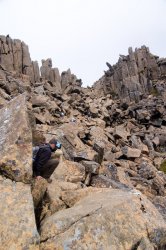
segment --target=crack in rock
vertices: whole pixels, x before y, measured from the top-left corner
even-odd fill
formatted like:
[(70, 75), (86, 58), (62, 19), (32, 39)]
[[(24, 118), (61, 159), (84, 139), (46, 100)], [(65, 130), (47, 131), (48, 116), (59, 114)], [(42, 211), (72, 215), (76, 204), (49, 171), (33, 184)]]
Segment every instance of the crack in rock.
[(64, 228), (60, 233), (58, 233), (55, 235), (51, 237), (46, 238), (45, 240), (41, 240), (41, 243), (47, 242), (49, 239), (52, 239), (61, 234), (65, 233), (67, 231), (74, 225), (81, 220), (94, 214), (100, 210), (101, 210), (103, 206), (101, 204), (101, 206), (94, 210), (81, 217), (74, 222), (69, 225), (69, 226)]

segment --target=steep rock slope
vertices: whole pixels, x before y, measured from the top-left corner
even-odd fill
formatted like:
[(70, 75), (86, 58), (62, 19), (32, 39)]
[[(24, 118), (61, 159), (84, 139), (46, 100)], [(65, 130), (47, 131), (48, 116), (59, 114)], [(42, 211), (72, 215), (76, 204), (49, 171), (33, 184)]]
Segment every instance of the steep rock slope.
[[(2, 250), (11, 247), (15, 249), (39, 249), (39, 236), (36, 231), (36, 224), (41, 237), (40, 249), (110, 249), (139, 249), (165, 249), (166, 245), (165, 238), (166, 230), (165, 226), (166, 182), (165, 168), (166, 154), (166, 84), (164, 59), (159, 61), (145, 47), (135, 52), (130, 51), (130, 56), (125, 57), (121, 56), (121, 66), (114, 67), (113, 68), (108, 64), (109, 70), (96, 86), (91, 88), (82, 88), (80, 80), (68, 70), (60, 74), (57, 68), (53, 69), (51, 59), (43, 60), (40, 71), (36, 63), (36, 70), (31, 71), (32, 67), (28, 47), (24, 48), (24, 42), (18, 52), (14, 47), (16, 42), (10, 38), (1, 36), (0, 63), (0, 108), (1, 154), (0, 167), (1, 197), (3, 202), (0, 207), (0, 213), (5, 215), (1, 229), (2, 241)], [(39, 182), (33, 181), (31, 165), (31, 151), (32, 145), (38, 145), (52, 138), (57, 137), (63, 145), (60, 163), (52, 176), (52, 183), (48, 184), (44, 179)], [(25, 54), (29, 64), (19, 58), (20, 68), (16, 67), (14, 59), (11, 66), (14, 51)], [(11, 231), (15, 228), (10, 242), (6, 233), (7, 227)], [(113, 93), (110, 80), (114, 79), (114, 75), (119, 74), (114, 86)], [(128, 92), (121, 92), (121, 81), (128, 88)], [(140, 80), (136, 85), (131, 82), (132, 76)], [(5, 204), (13, 204), (14, 210)], [(33, 210), (35, 210), (36, 220), (35, 226)], [(128, 73), (130, 67), (134, 67), (130, 72), (130, 77)], [(25, 215), (21, 218), (23, 211), (27, 211)], [(32, 186), (32, 194), (30, 192), (30, 182)], [(16, 224), (19, 216), (20, 225)], [(139, 95), (136, 86), (139, 85)], [(34, 201), (34, 208), (32, 202), (32, 196)], [(115, 96), (116, 92), (120, 99)], [(150, 79), (148, 75), (151, 70)]]

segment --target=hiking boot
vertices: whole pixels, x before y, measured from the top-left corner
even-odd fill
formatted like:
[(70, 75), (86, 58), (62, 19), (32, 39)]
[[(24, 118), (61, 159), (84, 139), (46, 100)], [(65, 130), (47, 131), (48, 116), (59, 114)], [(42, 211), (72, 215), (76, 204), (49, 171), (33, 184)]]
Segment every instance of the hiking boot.
[(52, 179), (51, 178), (47, 178), (47, 182), (50, 183), (52, 183)]

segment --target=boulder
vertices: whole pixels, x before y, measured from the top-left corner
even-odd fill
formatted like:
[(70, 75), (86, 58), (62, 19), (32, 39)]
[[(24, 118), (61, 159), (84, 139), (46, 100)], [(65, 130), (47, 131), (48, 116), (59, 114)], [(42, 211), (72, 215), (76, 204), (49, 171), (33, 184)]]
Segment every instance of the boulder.
[(154, 205), (155, 205), (158, 210), (162, 215), (166, 222), (166, 197), (161, 196), (157, 196), (155, 197), (154, 197), (152, 201)]
[(48, 103), (49, 99), (47, 96), (41, 95), (33, 95), (31, 100), (33, 107), (48, 107)]
[(79, 182), (83, 182), (85, 179), (85, 167), (81, 164), (79, 163), (66, 160), (62, 161), (61, 161), (53, 174), (54, 178), (58, 180), (70, 182), (75, 183)]
[(141, 176), (143, 178), (149, 179), (149, 180), (154, 178), (155, 176), (156, 178), (157, 170), (153, 165), (149, 165), (147, 162), (143, 162), (139, 165), (138, 169), (139, 168), (138, 172), (139, 176)]
[(93, 149), (98, 153), (95, 158), (96, 159), (94, 160), (100, 164), (102, 163), (104, 155), (104, 149), (105, 147), (104, 143), (100, 141), (96, 141), (93, 146)]
[(62, 192), (61, 194), (61, 198), (65, 204), (69, 207), (72, 207), (73, 206), (79, 201), (90, 194), (94, 193), (94, 194), (98, 192), (104, 192), (105, 189), (99, 188), (88, 187), (84, 188), (75, 190), (67, 190)]
[(38, 113), (34, 113), (34, 117), (36, 118), (36, 123), (43, 124), (49, 124), (55, 120), (54, 118), (47, 109), (43, 109), (42, 113), (36, 114)]
[(98, 174), (100, 165), (96, 162), (92, 161), (81, 161), (81, 164), (85, 166), (85, 171), (89, 173), (96, 174)]
[(32, 139), (31, 128), (29, 123), (26, 105), (25, 95), (20, 95), (7, 104), (4, 108), (0, 109), (0, 118), (1, 116), (0, 125), (0, 132), (1, 136), (0, 143), (0, 171), (1, 175), (7, 176), (9, 178), (16, 181), (21, 181), (26, 183), (31, 181), (32, 174)]
[(125, 249), (133, 249), (144, 239), (145, 247), (149, 242), (154, 248), (163, 249), (166, 247), (166, 225), (162, 216), (147, 198), (137, 191), (127, 192), (116, 190), (111, 190), (107, 189), (103, 192), (94, 194), (94, 193), (81, 200), (72, 207), (64, 211), (60, 211), (44, 220), (41, 226), (41, 243), (40, 250), (49, 249)]
[[(92, 176), (91, 182), (91, 186), (98, 188), (112, 188), (125, 190), (126, 189), (132, 189), (129, 186), (123, 183), (122, 183), (118, 180), (113, 179), (109, 177), (104, 174), (98, 174), (100, 175)], [(128, 184), (126, 179), (125, 183), (127, 183)], [(131, 185), (130, 183), (129, 181), (129, 185)]]
[(67, 203), (65, 199), (63, 201), (62, 194), (66, 192), (66, 191), (68, 192), (75, 193), (76, 190), (81, 188), (81, 185), (79, 184), (62, 181), (61, 181), (54, 179), (53, 179), (52, 183), (48, 185), (47, 190), (45, 197), (45, 203), (44, 208), (47, 207), (47, 209), (43, 209), (42, 216), (44, 215), (44, 217), (49, 216), (60, 210), (63, 210), (67, 208)]
[(39, 243), (40, 239), (37, 230), (36, 226), (34, 213), (33, 202), (31, 194), (30, 186), (19, 182), (20, 183), (13, 182), (8, 179), (3, 179), (0, 175), (0, 201), (1, 199), (0, 206), (0, 218), (1, 216), (0, 225), (0, 249), (26, 249), (39, 250)]
[(149, 152), (147, 145), (143, 144), (140, 139), (140, 138), (134, 135), (131, 136), (132, 147), (135, 148), (140, 149), (142, 153), (146, 154), (150, 153)]
[(47, 189), (47, 185), (48, 185), (47, 181), (43, 178), (39, 179), (41, 180), (36, 180), (36, 178), (33, 182), (32, 187), (32, 195), (35, 209), (36, 207), (37, 209), (37, 207), (42, 200), (44, 196)]
[(121, 167), (118, 167), (117, 170), (117, 176), (116, 180), (120, 182), (122, 184), (126, 185), (130, 187), (132, 187), (130, 179), (128, 174), (125, 168)]
[(90, 106), (89, 111), (91, 116), (94, 117), (98, 117), (99, 110), (95, 104), (90, 104)]
[(140, 149), (132, 148), (131, 148), (127, 146), (126, 146), (122, 148), (122, 153), (128, 158), (139, 158), (141, 154), (141, 150)]
[(126, 142), (127, 140), (127, 139), (130, 135), (130, 134), (123, 125), (119, 125), (121, 126), (116, 126), (114, 130), (114, 136), (117, 138), (121, 138), (125, 140)]

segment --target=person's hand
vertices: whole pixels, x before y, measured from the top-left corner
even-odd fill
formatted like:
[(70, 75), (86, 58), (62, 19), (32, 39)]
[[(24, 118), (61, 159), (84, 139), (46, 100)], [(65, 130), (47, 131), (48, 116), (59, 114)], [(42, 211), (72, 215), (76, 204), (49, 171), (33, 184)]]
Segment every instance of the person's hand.
[(37, 175), (36, 180), (41, 180), (42, 178), (42, 176), (38, 176)]

